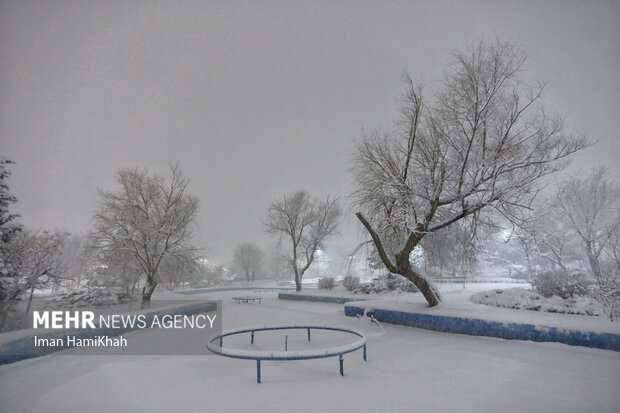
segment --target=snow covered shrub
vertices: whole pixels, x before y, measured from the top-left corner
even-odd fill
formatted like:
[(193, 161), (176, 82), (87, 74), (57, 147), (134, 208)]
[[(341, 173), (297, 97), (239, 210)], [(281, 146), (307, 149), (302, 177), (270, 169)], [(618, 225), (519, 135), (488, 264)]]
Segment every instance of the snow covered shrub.
[(417, 287), (410, 281), (402, 276), (389, 273), (380, 276), (372, 280), (372, 282), (360, 284), (359, 287), (354, 290), (354, 293), (366, 294), (393, 291), (401, 293), (413, 293), (419, 291)]
[(344, 288), (348, 291), (352, 291), (356, 289), (359, 285), (359, 277), (349, 276), (344, 277), (343, 284)]
[(526, 280), (530, 279), (528, 270), (524, 266), (518, 265), (513, 265), (515, 266), (510, 266), (508, 269), (510, 278), (522, 280)]
[(329, 290), (333, 289), (335, 285), (335, 281), (333, 278), (329, 277), (324, 277), (326, 278), (320, 278), (318, 282), (318, 288), (321, 289), (325, 289)]
[(552, 270), (534, 275), (531, 283), (535, 290), (544, 297), (549, 298), (555, 295), (564, 299), (579, 296), (588, 295), (590, 282), (585, 274), (578, 271), (568, 272), (560, 270)]
[(126, 295), (121, 288), (115, 287), (92, 287), (88, 289), (70, 291), (59, 295), (52, 299), (46, 301), (46, 307), (52, 309), (60, 307), (74, 308), (87, 307), (106, 306), (115, 305), (131, 301), (134, 297)]
[(601, 305), (593, 299), (589, 297), (579, 297), (563, 299), (558, 296), (553, 296), (547, 299), (533, 291), (522, 288), (513, 288), (509, 289), (499, 289), (480, 292), (473, 295), (470, 299), (477, 303), (504, 308), (519, 309), (557, 313), (597, 316), (603, 314), (603, 309)]

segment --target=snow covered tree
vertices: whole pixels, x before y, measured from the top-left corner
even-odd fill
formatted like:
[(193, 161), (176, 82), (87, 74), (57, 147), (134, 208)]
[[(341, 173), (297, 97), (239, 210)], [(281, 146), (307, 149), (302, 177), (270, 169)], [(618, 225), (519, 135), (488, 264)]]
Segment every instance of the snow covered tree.
[(268, 212), (268, 218), (265, 224), (268, 232), (286, 237), (290, 243), (290, 253), (287, 258), (295, 274), (296, 291), (301, 291), (303, 275), (313, 262), (316, 256), (317, 251), (324, 246), (324, 241), (336, 232), (337, 224), (341, 212), (336, 199), (328, 197), (324, 199), (313, 199), (303, 190), (289, 196), (285, 195), (282, 200), (274, 201), (270, 206)]
[(247, 242), (238, 246), (235, 250), (233, 256), (233, 262), (234, 266), (245, 274), (247, 282), (254, 281), (256, 274), (262, 270), (264, 264), (265, 256), (263, 251), (253, 243)]
[(146, 279), (146, 284), (142, 290), (142, 307), (148, 306), (151, 296), (160, 281), (160, 269), (165, 257), (172, 256), (192, 259), (195, 248), (191, 245), (192, 231), (198, 208), (198, 199), (186, 193), (189, 181), (183, 177), (178, 165), (171, 165), (171, 177), (167, 179), (156, 175), (151, 175), (145, 170), (123, 170), (118, 173), (117, 179), (122, 189), (116, 192), (99, 191), (101, 198), (101, 205), (94, 217), (95, 227), (93, 234), (97, 249), (105, 254), (117, 250), (129, 253), (142, 270)]
[(563, 214), (556, 200), (547, 200), (536, 205), (535, 210), (535, 218), (530, 221), (525, 223), (522, 228), (525, 232), (522, 237), (522, 242), (525, 247), (534, 247), (535, 254), (542, 267), (548, 270), (557, 270), (566, 273), (575, 268), (575, 264), (580, 258), (578, 241), (570, 229), (570, 227)]
[(130, 299), (136, 295), (137, 289), (144, 272), (141, 266), (130, 251), (119, 249), (107, 249), (103, 251), (98, 250), (93, 241), (94, 248), (90, 249), (91, 253), (89, 259), (90, 265), (94, 267), (93, 274), (89, 274), (90, 276), (87, 282), (88, 287), (120, 288), (120, 297), (126, 299)]
[(15, 276), (7, 286), (5, 300), (3, 300), (1, 309), (0, 330), (4, 328), (10, 314), (18, 300), (28, 295), (28, 302), (25, 312), (30, 310), (35, 290), (44, 288), (62, 273), (62, 246), (68, 234), (52, 233), (45, 232), (39, 233), (28, 230), (23, 230), (13, 235), (8, 247), (7, 259), (11, 262)]
[(572, 236), (575, 244), (579, 245), (578, 249), (588, 271), (595, 281), (596, 296), (606, 308), (612, 318), (620, 301), (620, 254), (618, 245), (620, 236), (620, 187), (610, 182), (607, 172), (605, 168), (599, 168), (592, 171), (591, 175), (584, 177), (572, 177), (560, 187), (556, 195), (554, 205), (566, 224), (569, 236)]
[[(10, 175), (10, 171), (8, 170), (8, 166), (14, 164), (12, 160), (2, 159), (0, 161), (0, 278), (8, 278), (14, 276), (14, 271), (8, 257), (8, 245), (14, 235), (18, 233), (22, 230), (22, 225), (13, 221), (20, 216), (9, 212), (9, 208), (11, 204), (15, 204), (17, 201), (16, 197), (10, 194), (7, 180)], [(3, 286), (5, 280), (0, 280), (0, 299), (4, 299), (6, 293)]]
[[(375, 132), (365, 135), (357, 147), (354, 170), (357, 187), (353, 194), (358, 219), (370, 234), (383, 263), (389, 271), (403, 276), (414, 282), (432, 307), (440, 302), (439, 294), (422, 270), (411, 265), (410, 254), (426, 235), (443, 229), (465, 218), (484, 224), (487, 210), (502, 214), (510, 220), (516, 219), (519, 208), (528, 206), (535, 195), (541, 178), (562, 168), (568, 156), (586, 145), (585, 137), (573, 137), (565, 132), (560, 119), (547, 115), (540, 104), (544, 84), (528, 82), (521, 77), (526, 57), (510, 44), (484, 40), (465, 51), (456, 53), (454, 63), (449, 66), (441, 85), (428, 102), (419, 87), (407, 76), (401, 120), (394, 131), (386, 133)], [(385, 247), (395, 245), (394, 250)]]
[(196, 283), (201, 277), (201, 270), (199, 265), (194, 256), (180, 255), (167, 255), (164, 259), (161, 265), (160, 272), (160, 280), (165, 286), (171, 290), (179, 289), (184, 283)]

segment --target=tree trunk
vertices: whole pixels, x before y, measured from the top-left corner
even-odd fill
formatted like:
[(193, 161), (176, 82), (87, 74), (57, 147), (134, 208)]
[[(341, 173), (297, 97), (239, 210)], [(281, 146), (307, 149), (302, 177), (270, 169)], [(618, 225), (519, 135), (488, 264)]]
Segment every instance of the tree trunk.
[(440, 301), (440, 295), (433, 285), (421, 274), (420, 274), (412, 268), (408, 260), (399, 260), (398, 266), (399, 274), (413, 282), (420, 291), (428, 303), (430, 308), (431, 307), (438, 305)]
[(26, 313), (27, 314), (29, 313), (32, 305), (33, 298), (35, 287), (35, 283), (33, 282), (30, 289), (30, 293), (27, 306)]
[(598, 258), (593, 251), (592, 242), (585, 240), (587, 258), (592, 272), (594, 276), (597, 280), (601, 278), (600, 264)]
[(297, 269), (295, 269), (295, 277), (296, 291), (299, 292), (302, 290), (301, 277)]
[(424, 276), (413, 269), (409, 260), (410, 255), (422, 238), (421, 236), (409, 243), (395, 256), (396, 260), (396, 265), (393, 264), (385, 251), (380, 237), (360, 212), (355, 214), (368, 231), (372, 238), (381, 259), (388, 270), (392, 273), (396, 273), (401, 275), (413, 282), (423, 295), (427, 301), (430, 307), (438, 305), (440, 300), (440, 296), (438, 292), (430, 282)]
[(150, 308), (150, 303), (151, 297), (157, 285), (157, 282), (152, 278), (154, 277), (148, 277), (147, 280), (147, 284), (142, 290), (142, 298), (141, 309)]

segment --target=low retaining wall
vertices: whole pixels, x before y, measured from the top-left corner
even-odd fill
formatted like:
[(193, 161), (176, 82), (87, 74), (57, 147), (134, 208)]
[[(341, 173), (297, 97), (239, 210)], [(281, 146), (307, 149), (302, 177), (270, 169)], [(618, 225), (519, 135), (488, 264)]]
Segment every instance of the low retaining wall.
[[(79, 329), (67, 329), (50, 332), (41, 333), (33, 329), (30, 334), (21, 337), (11, 341), (6, 342), (0, 345), (0, 365), (4, 364), (8, 364), (22, 360), (46, 355), (65, 349), (45, 346), (39, 347), (34, 347), (34, 337), (45, 339), (54, 339), (72, 335), (80, 339), (93, 338), (97, 336), (104, 336), (114, 337), (132, 331), (139, 329), (136, 324), (132, 327), (110, 328), (102, 327)], [(191, 315), (215, 311), (217, 310), (217, 302), (210, 301), (202, 303), (194, 303), (171, 308), (146, 312), (146, 324), (151, 323), (155, 316), (161, 317), (168, 314)]]
[(324, 296), (312, 295), (308, 295), (292, 293), (279, 293), (278, 296), (279, 299), (299, 301), (319, 302), (328, 303), (333, 303), (342, 304), (353, 301), (360, 301), (360, 299), (356, 297), (355, 298), (349, 297)]
[[(502, 338), (512, 340), (529, 340), (537, 342), (556, 342), (571, 345), (620, 351), (620, 335), (616, 334), (571, 330), (527, 324), (507, 323), (456, 317), (404, 312), (393, 310), (373, 309), (366, 312), (380, 322), (384, 322), (401, 325), (422, 328), (435, 331)], [(345, 316), (356, 316), (364, 314), (364, 306), (349, 304), (345, 306)]]

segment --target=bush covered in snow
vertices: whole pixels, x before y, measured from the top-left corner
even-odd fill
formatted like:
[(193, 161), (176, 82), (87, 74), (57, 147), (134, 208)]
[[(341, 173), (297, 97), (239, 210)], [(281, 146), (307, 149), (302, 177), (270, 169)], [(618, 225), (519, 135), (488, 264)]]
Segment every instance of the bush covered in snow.
[(352, 291), (356, 289), (359, 285), (359, 277), (356, 277), (349, 275), (344, 278), (343, 283), (343, 287), (348, 291)]
[(402, 293), (413, 293), (419, 291), (417, 287), (409, 280), (399, 275), (389, 273), (380, 276), (372, 280), (372, 282), (360, 284), (353, 292), (356, 294), (364, 294), (388, 292), (390, 291)]
[(521, 309), (559, 313), (599, 316), (603, 313), (603, 309), (600, 304), (591, 298), (579, 296), (564, 299), (558, 296), (554, 296), (547, 298), (533, 291), (522, 288), (512, 288), (510, 289), (500, 289), (476, 293), (471, 298), (473, 302), (499, 307), (517, 309)]
[(565, 299), (588, 295), (589, 291), (589, 286), (592, 282), (588, 278), (585, 273), (578, 271), (569, 272), (560, 270), (551, 270), (534, 275), (531, 283), (533, 287), (538, 293), (544, 297), (549, 298), (553, 296), (557, 296)]
[(121, 288), (109, 288), (97, 287), (86, 290), (80, 290), (72, 291), (59, 295), (52, 299), (46, 301), (46, 307), (51, 308), (56, 308), (61, 306), (64, 308), (72, 308), (114, 305), (131, 301), (132, 298), (122, 294)]
[(333, 289), (335, 285), (335, 281), (334, 278), (328, 277), (323, 277), (325, 278), (320, 278), (318, 282), (318, 288), (321, 289), (325, 289), (329, 290)]

